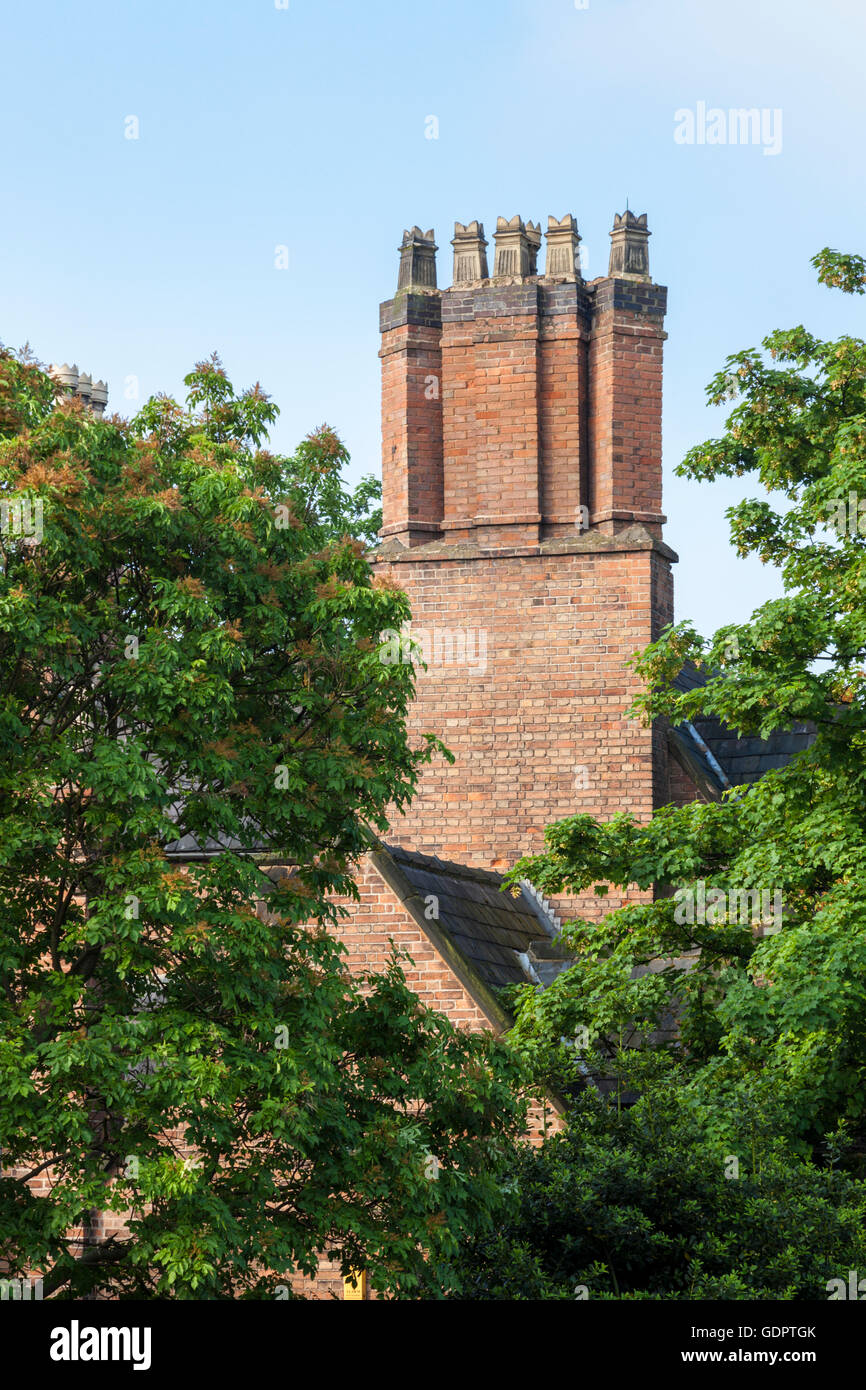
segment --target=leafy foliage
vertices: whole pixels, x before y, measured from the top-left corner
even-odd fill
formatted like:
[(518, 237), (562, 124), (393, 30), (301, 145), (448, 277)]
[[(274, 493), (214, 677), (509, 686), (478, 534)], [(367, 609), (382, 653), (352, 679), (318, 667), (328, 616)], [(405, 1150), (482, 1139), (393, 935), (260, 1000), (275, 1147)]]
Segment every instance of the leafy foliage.
[[(387, 807), (404, 805), (436, 740), (411, 748), (404, 725), (414, 668), (380, 661), (381, 633), (408, 618), (406, 596), (373, 580), (363, 545), (376, 526), (374, 485), (348, 495), (339, 478), (346, 450), (326, 426), (286, 460), (260, 448), (276, 410), (258, 386), (237, 396), (216, 357), (191, 372), (187, 404), (152, 399), (133, 422), (92, 417), (75, 398), (55, 403), (53, 384), (30, 359), (0, 353), (0, 497), (42, 506), (43, 537), (33, 545), (9, 523), (0, 537), (0, 1252), (11, 1273), (44, 1270), (47, 1296), (268, 1297), (293, 1269), (314, 1270), (317, 1251), (330, 1250), (346, 1269), (366, 1266), (375, 1289), (414, 1288), (423, 1252), (453, 1245), (452, 1230), (490, 1221), (501, 1147), (520, 1122), (512, 1059), (489, 1038), (464, 1036), (418, 1004), (395, 957), (384, 975), (353, 980), (333, 933), (336, 895), (356, 895), (352, 865), (387, 822)], [(425, 1176), (430, 1151), (442, 1164), (437, 1183)], [(95, 1218), (101, 1210), (127, 1218), (103, 1229)]]
[(548, 1139), (542, 1148), (519, 1150), (505, 1184), (509, 1203), (494, 1232), (472, 1236), (448, 1271), (451, 1291), (462, 1299), (505, 1300), (662, 1300), (827, 1300), (829, 1280), (843, 1279), (866, 1263), (866, 1186), (835, 1167), (822, 1169), (792, 1159), (779, 1145), (756, 1166), (732, 1164), (733, 1156), (705, 1141), (675, 1090), (668, 1089), (621, 1111), (588, 1093), (577, 1106), (567, 1133)]
[[(723, 436), (691, 450), (678, 471), (697, 480), (753, 474), (766, 493), (728, 510), (736, 550), (780, 567), (785, 595), (761, 606), (747, 623), (727, 626), (706, 641), (687, 623), (670, 628), (635, 661), (646, 687), (637, 707), (645, 717), (682, 721), (715, 714), (738, 734), (764, 736), (804, 721), (815, 729), (815, 742), (783, 769), (717, 803), (661, 808), (646, 825), (622, 814), (606, 825), (578, 815), (549, 828), (545, 854), (518, 863), (514, 878), (528, 876), (545, 893), (580, 891), (610, 883), (656, 890), (655, 901), (630, 904), (599, 921), (578, 921), (567, 932), (578, 962), (541, 995), (522, 990), (516, 1035), (547, 1074), (569, 1063), (572, 1076), (598, 1075), (616, 1080), (623, 1045), (647, 1047), (681, 1084), (705, 1135), (731, 1146), (752, 1141), (753, 1116), (761, 1114), (769, 1134), (790, 1140), (802, 1154), (819, 1154), (823, 1135), (843, 1119), (853, 1128), (855, 1163), (866, 1133), (866, 454), (866, 342), (849, 335), (828, 343), (799, 327), (769, 334), (762, 348), (734, 354), (708, 388), (710, 402), (736, 401)], [(813, 261), (825, 283), (862, 292), (863, 259), (825, 250)], [(559, 1040), (585, 1028), (594, 1054), (579, 1071)], [(719, 892), (717, 910), (687, 920), (680, 905), (711, 887)], [(784, 908), (767, 933), (749, 895), (763, 893)], [(703, 672), (706, 682), (684, 692), (673, 680), (687, 661)]]

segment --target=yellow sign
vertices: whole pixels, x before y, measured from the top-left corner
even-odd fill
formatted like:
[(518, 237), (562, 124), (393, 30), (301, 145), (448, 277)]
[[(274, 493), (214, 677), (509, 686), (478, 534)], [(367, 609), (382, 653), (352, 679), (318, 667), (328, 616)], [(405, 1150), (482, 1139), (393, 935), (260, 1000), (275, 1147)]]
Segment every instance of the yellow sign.
[(344, 1281), (344, 1300), (366, 1300), (366, 1270), (354, 1270)]

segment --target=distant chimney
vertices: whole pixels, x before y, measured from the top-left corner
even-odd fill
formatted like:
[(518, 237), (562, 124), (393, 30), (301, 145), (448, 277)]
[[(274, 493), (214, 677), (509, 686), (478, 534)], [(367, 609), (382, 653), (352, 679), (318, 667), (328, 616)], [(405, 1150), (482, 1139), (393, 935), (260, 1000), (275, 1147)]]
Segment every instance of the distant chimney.
[(628, 209), (621, 215), (615, 215), (613, 230), (610, 232), (611, 246), (608, 276), (622, 278), (632, 278), (649, 281), (648, 239), (651, 234), (647, 229), (647, 213), (637, 216)]
[(424, 234), (418, 226), (413, 226), (411, 230), (404, 232), (400, 249), (400, 263), (398, 279), (398, 292), (423, 289), (435, 289), (437, 284), (436, 271), (436, 253), (438, 249), (434, 239), (434, 232), (432, 228)]
[(108, 384), (99, 379), (94, 383), (89, 373), (79, 373), (77, 366), (64, 363), (49, 366), (48, 373), (66, 395), (76, 395), (98, 416), (103, 416), (108, 400)]

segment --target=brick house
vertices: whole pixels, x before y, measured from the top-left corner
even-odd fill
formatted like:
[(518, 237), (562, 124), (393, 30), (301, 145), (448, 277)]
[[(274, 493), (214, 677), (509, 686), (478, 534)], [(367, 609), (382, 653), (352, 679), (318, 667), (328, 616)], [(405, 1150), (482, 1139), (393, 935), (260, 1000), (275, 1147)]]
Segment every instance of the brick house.
[[(496, 994), (501, 985), (527, 981), (543, 987), (568, 963), (555, 941), (563, 913), (598, 910), (598, 899), (545, 901), (526, 884), (518, 897), (501, 891), (504, 872), (520, 855), (541, 850), (546, 825), (579, 811), (604, 819), (624, 810), (645, 821), (660, 804), (712, 799), (784, 762), (811, 737), (805, 727), (768, 741), (738, 739), (712, 719), (673, 729), (643, 727), (627, 714), (639, 686), (626, 661), (673, 620), (673, 550), (663, 541), (661, 427), (665, 289), (650, 279), (647, 218), (627, 211), (613, 221), (609, 273), (588, 283), (581, 274), (578, 227), (573, 217), (548, 218), (544, 271), (540, 273), (541, 226), (498, 218), (492, 276), (482, 224), (455, 225), (452, 285), (438, 289), (435, 235), (414, 227), (402, 237), (396, 294), (381, 305), (383, 530), (371, 562), (378, 577), (407, 591), (413, 616), (409, 633), (391, 634), (393, 660), (408, 659), (408, 637), (420, 644), (428, 669), (420, 673), (409, 722), (412, 734), (437, 733), (455, 756), (427, 766), (412, 804), (394, 819), (388, 839), (358, 865), (359, 903), (348, 901), (340, 932), (352, 969), (383, 967), (393, 941), (412, 955), (406, 976), (423, 1001), (467, 1028), (507, 1029), (510, 1021)], [(344, 1287), (339, 1271), (324, 1264), (314, 1285), (298, 1280), (307, 1294), (364, 1297), (363, 1287)], [(188, 839), (167, 848), (179, 863), (202, 851)], [(612, 892), (606, 911), (624, 900)]]

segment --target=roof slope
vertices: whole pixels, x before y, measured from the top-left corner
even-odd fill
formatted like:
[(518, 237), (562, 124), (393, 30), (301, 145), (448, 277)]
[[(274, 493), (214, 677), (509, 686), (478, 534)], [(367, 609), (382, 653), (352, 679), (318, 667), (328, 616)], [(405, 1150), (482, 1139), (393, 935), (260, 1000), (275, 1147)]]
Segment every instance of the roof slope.
[[(813, 743), (816, 735), (813, 725), (798, 722), (789, 729), (779, 729), (765, 739), (753, 736), (739, 736), (716, 717), (702, 715), (669, 731), (670, 749), (686, 772), (705, 794), (720, 798), (727, 785), (736, 787), (756, 782), (767, 772), (783, 767)], [(678, 690), (687, 691), (706, 684), (709, 675), (689, 664), (677, 676), (673, 684)]]
[[(503, 891), (504, 877), (496, 872), (469, 867), (388, 844), (372, 856), (376, 867), (434, 942), (440, 936), (471, 968), (472, 974), (491, 991), (511, 983), (542, 982), (547, 965), (566, 963), (554, 943), (556, 925), (542, 903), (526, 886), (517, 893)], [(436, 901), (434, 914), (427, 911), (432, 899)]]

